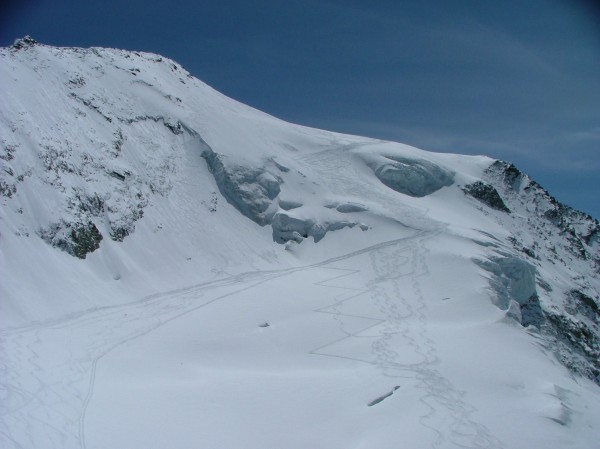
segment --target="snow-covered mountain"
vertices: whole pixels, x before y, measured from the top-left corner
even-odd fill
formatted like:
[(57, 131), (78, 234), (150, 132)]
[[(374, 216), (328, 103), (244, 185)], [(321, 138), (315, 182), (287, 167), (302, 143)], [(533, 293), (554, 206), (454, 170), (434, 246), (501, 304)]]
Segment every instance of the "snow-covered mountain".
[(109, 49), (58, 48), (42, 45), (27, 37), (0, 51), (0, 272), (0, 393), (0, 445), (4, 448), (472, 448), (600, 448), (600, 222), (559, 202), (514, 165), (486, 157), (431, 153), (401, 144), (318, 130), (287, 123), (225, 97), (199, 81), (174, 61), (152, 54)]

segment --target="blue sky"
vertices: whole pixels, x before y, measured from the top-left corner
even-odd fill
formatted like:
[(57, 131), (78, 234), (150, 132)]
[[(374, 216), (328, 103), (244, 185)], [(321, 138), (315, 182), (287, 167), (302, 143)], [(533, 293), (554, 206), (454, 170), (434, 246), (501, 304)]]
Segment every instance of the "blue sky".
[(61, 46), (106, 46), (159, 53), (178, 61), (193, 74), (228, 96), (289, 121), (343, 132), (399, 141), (432, 151), (485, 154), (515, 163), (563, 202), (600, 218), (600, 7), (594, 0), (450, 0), (446, 1), (270, 0), (171, 1), (141, 0), (116, 1), (31, 0), (11, 3), (0, 10), (0, 46), (10, 45), (17, 37), (29, 34), (42, 43)]

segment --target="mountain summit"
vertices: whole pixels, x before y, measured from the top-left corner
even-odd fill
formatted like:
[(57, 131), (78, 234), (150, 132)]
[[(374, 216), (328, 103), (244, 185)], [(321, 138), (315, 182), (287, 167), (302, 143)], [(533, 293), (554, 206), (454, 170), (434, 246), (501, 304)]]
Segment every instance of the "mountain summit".
[(169, 59), (153, 54), (101, 48), (54, 48), (27, 37), (0, 51), (0, 221), (0, 302), (2, 357), (0, 364), (0, 440), (2, 448), (167, 448), (338, 448), (468, 448), (595, 447), (600, 439), (600, 222), (561, 203), (514, 165), (486, 157), (431, 153), (402, 144), (318, 130), (287, 123), (221, 95)]

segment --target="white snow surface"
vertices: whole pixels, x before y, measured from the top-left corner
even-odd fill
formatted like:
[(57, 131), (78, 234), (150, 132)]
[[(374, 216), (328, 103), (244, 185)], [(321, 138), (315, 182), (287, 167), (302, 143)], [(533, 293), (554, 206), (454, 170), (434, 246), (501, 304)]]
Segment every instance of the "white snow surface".
[[(600, 448), (600, 388), (591, 379), (567, 367), (571, 349), (543, 326), (521, 325), (522, 291), (534, 292), (545, 317), (556, 312), (597, 332), (595, 319), (567, 312), (568, 292), (581, 291), (598, 304), (600, 252), (591, 217), (573, 223), (575, 236), (591, 235), (582, 245), (585, 256), (576, 256), (563, 232), (539, 216), (547, 201), (521, 186), (504, 186), (487, 170), (495, 161), (487, 157), (431, 153), (402, 144), (318, 130), (287, 123), (223, 96), (168, 59), (152, 54), (109, 49), (58, 48), (24, 42), (22, 46), (0, 49), (0, 134), (3, 194), (0, 198), (0, 448), (246, 448), (438, 448)], [(57, 239), (68, 238), (73, 223), (92, 223), (102, 236), (99, 247), (80, 258), (61, 250)], [(461, 187), (479, 180), (494, 184), (512, 213), (492, 209), (464, 193)], [(514, 274), (484, 268), (499, 258), (522, 258), (529, 268)], [(216, 156), (234, 189), (206, 161)], [(62, 225), (51, 240), (46, 232)]]

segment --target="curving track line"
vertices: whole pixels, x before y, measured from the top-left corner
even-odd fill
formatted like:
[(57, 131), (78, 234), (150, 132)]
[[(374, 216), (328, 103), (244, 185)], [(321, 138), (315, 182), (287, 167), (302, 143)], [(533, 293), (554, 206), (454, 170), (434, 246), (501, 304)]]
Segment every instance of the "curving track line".
[(0, 361), (0, 394), (3, 399), (0, 409), (0, 446), (4, 448), (39, 447), (85, 448), (85, 417), (87, 408), (93, 396), (96, 366), (101, 359), (118, 346), (140, 337), (177, 318), (277, 278), (301, 271), (322, 267), (411, 239), (423, 233), (417, 233), (410, 237), (385, 242), (311, 265), (277, 270), (253, 271), (154, 295), (124, 305), (103, 307), (72, 314), (59, 319), (33, 323), (22, 327), (3, 330), (0, 335), (4, 355)]
[[(384, 376), (415, 384), (421, 392), (420, 400), (429, 411), (418, 419), (435, 436), (431, 448), (466, 448), (489, 449), (502, 446), (485, 427), (471, 419), (474, 409), (436, 368), (438, 360), (434, 342), (427, 335), (427, 305), (419, 284), (429, 276), (426, 260), (427, 249), (424, 241), (435, 236), (436, 231), (419, 231), (408, 237), (396, 239), (306, 266), (266, 271), (253, 271), (155, 295), (128, 304), (90, 310), (55, 320), (2, 331), (0, 336), (5, 356), (0, 361), (0, 391), (2, 395), (0, 441), (3, 448), (56, 447), (86, 449), (85, 424), (87, 408), (94, 394), (95, 376), (98, 363), (114, 349), (146, 334), (175, 319), (278, 278), (302, 271), (321, 267), (337, 271), (334, 276), (314, 284), (320, 287), (341, 292), (332, 298), (332, 304), (314, 311), (330, 315), (345, 336), (312, 349), (309, 353), (320, 356), (347, 358), (377, 366)], [(347, 282), (360, 271), (331, 266), (335, 263), (363, 255), (367, 256), (371, 266), (360, 272), (362, 285), (351, 288)], [(371, 339), (371, 352), (363, 357), (352, 357), (337, 351), (336, 347), (348, 339)], [(375, 316), (365, 316), (345, 312), (350, 301), (367, 301), (379, 311)], [(349, 332), (344, 321), (349, 318), (365, 320), (365, 325)], [(410, 361), (405, 360), (407, 347), (413, 353)]]

